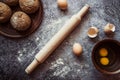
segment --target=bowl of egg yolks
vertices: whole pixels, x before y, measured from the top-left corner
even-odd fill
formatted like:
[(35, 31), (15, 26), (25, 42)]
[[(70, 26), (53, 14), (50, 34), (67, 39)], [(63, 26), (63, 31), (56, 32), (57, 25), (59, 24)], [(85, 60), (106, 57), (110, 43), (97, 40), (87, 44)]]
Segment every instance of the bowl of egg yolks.
[(92, 61), (97, 70), (105, 74), (116, 74), (120, 73), (120, 45), (119, 41), (111, 39), (106, 39), (99, 41), (94, 47), (92, 53)]

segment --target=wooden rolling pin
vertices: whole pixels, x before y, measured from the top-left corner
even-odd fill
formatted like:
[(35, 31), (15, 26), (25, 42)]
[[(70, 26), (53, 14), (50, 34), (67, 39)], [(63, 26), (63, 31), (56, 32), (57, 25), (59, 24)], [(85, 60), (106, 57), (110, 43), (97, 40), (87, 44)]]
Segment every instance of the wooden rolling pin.
[(38, 51), (38, 55), (37, 53), (32, 63), (27, 67), (25, 71), (26, 71), (27, 74), (29, 74), (40, 64), (44, 62), (47, 58), (60, 44), (75, 28), (80, 22), (82, 17), (86, 14), (89, 8), (89, 5), (86, 4), (77, 14), (73, 15), (69, 21), (67, 21), (65, 25), (55, 34), (52, 38), (43, 48), (39, 53)]

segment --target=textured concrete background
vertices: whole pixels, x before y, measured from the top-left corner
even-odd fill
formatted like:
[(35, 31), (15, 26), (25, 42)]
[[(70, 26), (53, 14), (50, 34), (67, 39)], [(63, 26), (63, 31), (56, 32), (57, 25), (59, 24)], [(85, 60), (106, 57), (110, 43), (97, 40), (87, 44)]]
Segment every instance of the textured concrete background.
[[(42, 0), (44, 9), (44, 18), (42, 22), (42, 23), (37, 31), (28, 37), (21, 39), (11, 39), (1, 36), (0, 37), (0, 80), (120, 80), (120, 74), (111, 76), (105, 75), (104, 75), (98, 72), (93, 65), (91, 59), (91, 53), (92, 49), (96, 42), (106, 38), (111, 38), (120, 41), (120, 33), (119, 35), (120, 29), (119, 25), (120, 23), (120, 0), (68, 0), (69, 8), (68, 6), (68, 11), (62, 12), (64, 11), (59, 10), (56, 3), (56, 0)], [(44, 63), (39, 66), (38, 67), (31, 75), (27, 75), (24, 71), (25, 69), (31, 62), (34, 58), (35, 54), (41, 49), (62, 26), (71, 16), (79, 11), (84, 5), (84, 4), (88, 4), (91, 6), (90, 10), (86, 16), (84, 18), (81, 23), (64, 41), (53, 53)], [(116, 27), (116, 31), (114, 35), (106, 36), (103, 32), (103, 27), (109, 22), (114, 23)], [(94, 26), (98, 27), (100, 31), (98, 37), (94, 39), (89, 39), (86, 34), (87, 30), (90, 26)], [(72, 45), (76, 42), (78, 42), (82, 44), (83, 48), (83, 53), (80, 57), (76, 57), (72, 52)]]

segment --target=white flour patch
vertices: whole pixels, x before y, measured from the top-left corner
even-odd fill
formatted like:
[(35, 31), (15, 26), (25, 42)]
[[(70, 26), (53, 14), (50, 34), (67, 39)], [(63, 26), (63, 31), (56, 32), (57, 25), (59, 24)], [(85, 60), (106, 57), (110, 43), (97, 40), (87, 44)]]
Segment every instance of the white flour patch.
[(19, 62), (22, 62), (22, 59), (21, 58), (23, 54), (22, 53), (20, 54), (19, 55), (17, 58)]
[(24, 48), (22, 49), (17, 52), (18, 54), (22, 54), (26, 52), (27, 50), (28, 49)]
[(25, 48), (23, 48), (23, 52), (26, 52), (28, 50)]
[(20, 58), (23, 54), (19, 54)]
[(26, 43), (29, 45), (30, 45), (30, 42)]
[(19, 52), (18, 50), (18, 54), (21, 54), (22, 53), (21, 49)]
[(21, 58), (23, 54), (23, 51), (21, 50), (19, 50), (18, 53), (19, 54), (17, 58), (20, 63), (22, 61)]
[(22, 48), (24, 49), (20, 50), (17, 52), (18, 54), (17, 60), (20, 62), (24, 61), (22, 59), (23, 54), (26, 53), (27, 49), (26, 48)]
[(82, 70), (78, 69), (77, 72), (80, 72)]
[(63, 59), (59, 58), (56, 62), (58, 64), (64, 65)]
[(40, 39), (38, 36), (35, 41), (38, 42)]
[(55, 76), (66, 77), (64, 76), (68, 74), (69, 71), (70, 73), (70, 67), (66, 66), (65, 66), (61, 69), (58, 68), (53, 74)]
[(22, 62), (21, 58), (19, 57), (17, 58), (19, 62)]
[(56, 71), (53, 72), (53, 76), (66, 77), (64, 76), (68, 74), (69, 71), (70, 73), (70, 67), (65, 65), (63, 59), (60, 58), (55, 61), (56, 62), (50, 63), (53, 65), (49, 68)]
[(64, 65), (63, 59), (60, 58), (55, 61), (56, 62), (50, 63), (53, 65), (49, 68), (52, 69), (53, 69), (60, 66), (60, 65)]
[(75, 66), (79, 66), (81, 65), (75, 62), (73, 63)]
[(90, 64), (88, 64), (83, 65), (87, 68), (91, 67), (88, 65)]

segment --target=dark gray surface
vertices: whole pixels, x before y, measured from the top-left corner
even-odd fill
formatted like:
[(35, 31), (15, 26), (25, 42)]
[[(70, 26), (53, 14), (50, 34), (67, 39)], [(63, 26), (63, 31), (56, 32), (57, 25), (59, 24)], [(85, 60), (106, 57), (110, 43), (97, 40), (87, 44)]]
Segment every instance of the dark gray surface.
[[(104, 75), (98, 72), (93, 65), (91, 59), (91, 53), (92, 49), (96, 42), (106, 38), (111, 38), (120, 41), (120, 33), (119, 35), (120, 29), (119, 25), (120, 23), (120, 0), (68, 0), (69, 8), (68, 6), (68, 11), (63, 12), (57, 8), (56, 0), (42, 0), (44, 8), (44, 18), (42, 23), (37, 31), (28, 37), (21, 39), (11, 39), (1, 36), (0, 37), (0, 80), (120, 80), (120, 75), (111, 75), (113, 76)], [(38, 67), (31, 75), (27, 75), (24, 70), (31, 62), (34, 58), (35, 55), (51, 38), (62, 26), (71, 16), (79, 11), (84, 5), (84, 4), (88, 4), (91, 6), (90, 10), (86, 16), (84, 18), (81, 23), (66, 39), (53, 53), (44, 63), (39, 66)], [(114, 23), (116, 27), (116, 31), (114, 35), (106, 36), (103, 31), (103, 27), (109, 22)], [(87, 30), (90, 26), (94, 26), (98, 27), (100, 31), (98, 37), (94, 39), (89, 39), (86, 34)], [(83, 53), (80, 57), (76, 57), (72, 52), (72, 45), (76, 42), (78, 42), (82, 44), (83, 48)]]

